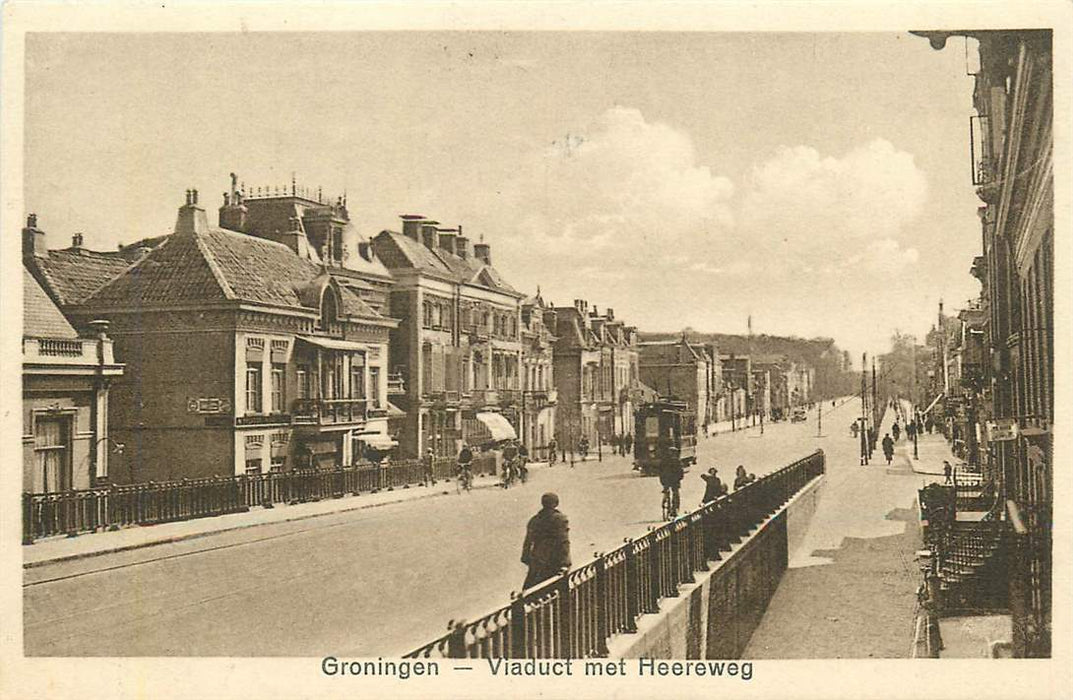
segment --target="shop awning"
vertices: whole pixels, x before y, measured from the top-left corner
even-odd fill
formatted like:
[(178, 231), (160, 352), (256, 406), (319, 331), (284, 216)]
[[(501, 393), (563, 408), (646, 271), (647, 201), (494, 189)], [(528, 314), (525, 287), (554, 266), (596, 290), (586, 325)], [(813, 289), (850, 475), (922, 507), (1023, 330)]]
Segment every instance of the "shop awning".
[(298, 339), (314, 346), (326, 349), (364, 352), (368, 350), (367, 346), (363, 344), (344, 340), (314, 336), (298, 336)]
[(516, 440), (517, 436), (513, 427), (505, 417), (498, 413), (490, 412), (482, 412), (476, 414), (476, 418), (490, 430), (493, 441), (510, 440)]
[(922, 413), (921, 415), (926, 415), (943, 397), (946, 394), (942, 392), (936, 396), (936, 397)]
[(370, 447), (379, 450), (389, 450), (398, 445), (397, 441), (382, 433), (371, 433), (373, 434), (361, 435), (358, 437)]

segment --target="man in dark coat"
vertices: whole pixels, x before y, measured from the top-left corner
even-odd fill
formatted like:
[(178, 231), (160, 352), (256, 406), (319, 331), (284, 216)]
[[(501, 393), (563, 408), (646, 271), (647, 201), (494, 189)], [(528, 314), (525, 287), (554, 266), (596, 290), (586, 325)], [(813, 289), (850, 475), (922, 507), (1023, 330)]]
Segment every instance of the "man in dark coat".
[(894, 443), (889, 434), (886, 434), (882, 441), (882, 449), (888, 465), (891, 463), (894, 450)]
[(529, 567), (522, 589), (528, 589), (549, 578), (558, 575), (571, 567), (568, 518), (558, 510), (559, 498), (555, 493), (545, 493), (541, 499), (542, 509), (529, 520), (521, 557), (521, 561)]
[(702, 504), (708, 503), (717, 499), (721, 496), (727, 493), (727, 488), (718, 476), (716, 468), (713, 467), (709, 469), (707, 474), (701, 474), (702, 479), (706, 482), (705, 491), (702, 500)]

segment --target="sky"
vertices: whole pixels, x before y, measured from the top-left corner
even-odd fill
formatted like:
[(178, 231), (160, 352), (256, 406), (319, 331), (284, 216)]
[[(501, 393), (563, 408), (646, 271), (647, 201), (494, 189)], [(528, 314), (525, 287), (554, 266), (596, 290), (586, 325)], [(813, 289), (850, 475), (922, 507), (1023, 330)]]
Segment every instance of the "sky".
[(26, 44), (25, 201), (54, 248), (67, 246), (76, 230), (97, 250), (171, 231), (186, 188), (196, 187), (212, 221), (232, 171), (249, 188), (297, 183), (348, 196), (349, 212), (364, 236), (399, 227), (398, 214), (423, 214), (491, 244), (493, 262), (513, 286), (562, 306), (580, 297), (643, 330), (745, 333), (750, 315), (754, 333), (831, 337), (854, 355), (885, 352), (894, 329), (924, 337), (943, 297), (948, 309), (962, 307), (980, 288), (967, 271), (982, 239), (970, 178), (968, 128), (973, 87), (961, 38), (934, 52), (925, 40), (905, 33), (455, 32), (383, 32), (356, 33), (30, 34)]

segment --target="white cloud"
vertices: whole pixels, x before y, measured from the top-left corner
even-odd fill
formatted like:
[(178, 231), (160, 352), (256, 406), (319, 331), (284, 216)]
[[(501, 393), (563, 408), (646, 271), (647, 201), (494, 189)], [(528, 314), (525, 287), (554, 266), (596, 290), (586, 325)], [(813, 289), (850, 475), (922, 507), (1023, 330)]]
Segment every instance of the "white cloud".
[[(511, 261), (511, 279), (528, 289), (539, 283), (553, 300), (587, 296), (595, 303), (615, 305), (623, 317), (646, 328), (692, 326), (717, 330), (737, 330), (726, 321), (749, 313), (782, 326), (768, 331), (832, 335), (854, 348), (890, 334), (871, 319), (877, 307), (874, 291), (897, 288), (919, 259), (916, 248), (901, 246), (927, 198), (927, 182), (911, 155), (879, 138), (841, 155), (826, 155), (809, 146), (785, 147), (757, 163), (738, 186), (698, 160), (690, 135), (672, 126), (647, 119), (636, 109), (618, 107), (608, 110), (586, 128), (560, 138), (521, 163), (516, 179), (504, 187), (514, 235), (497, 238), (501, 261)], [(899, 299), (877, 305), (897, 314)]]

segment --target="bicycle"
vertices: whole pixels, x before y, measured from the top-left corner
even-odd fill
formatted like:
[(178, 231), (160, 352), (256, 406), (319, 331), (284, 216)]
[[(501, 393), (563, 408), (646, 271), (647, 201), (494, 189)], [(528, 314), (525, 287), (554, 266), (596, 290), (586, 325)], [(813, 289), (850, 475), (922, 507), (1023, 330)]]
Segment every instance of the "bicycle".
[(459, 464), (456, 471), (457, 475), (456, 482), (456, 493), (461, 493), (463, 489), (467, 492), (471, 492), (473, 480), (473, 475), (469, 464)]
[(516, 476), (513, 460), (510, 460), (505, 463), (503, 468), (501, 486), (505, 489), (510, 487), (515, 480)]
[(664, 487), (663, 492), (662, 507), (664, 520), (672, 520), (676, 518), (678, 513), (678, 509), (680, 504), (680, 496), (678, 488), (672, 487)]

